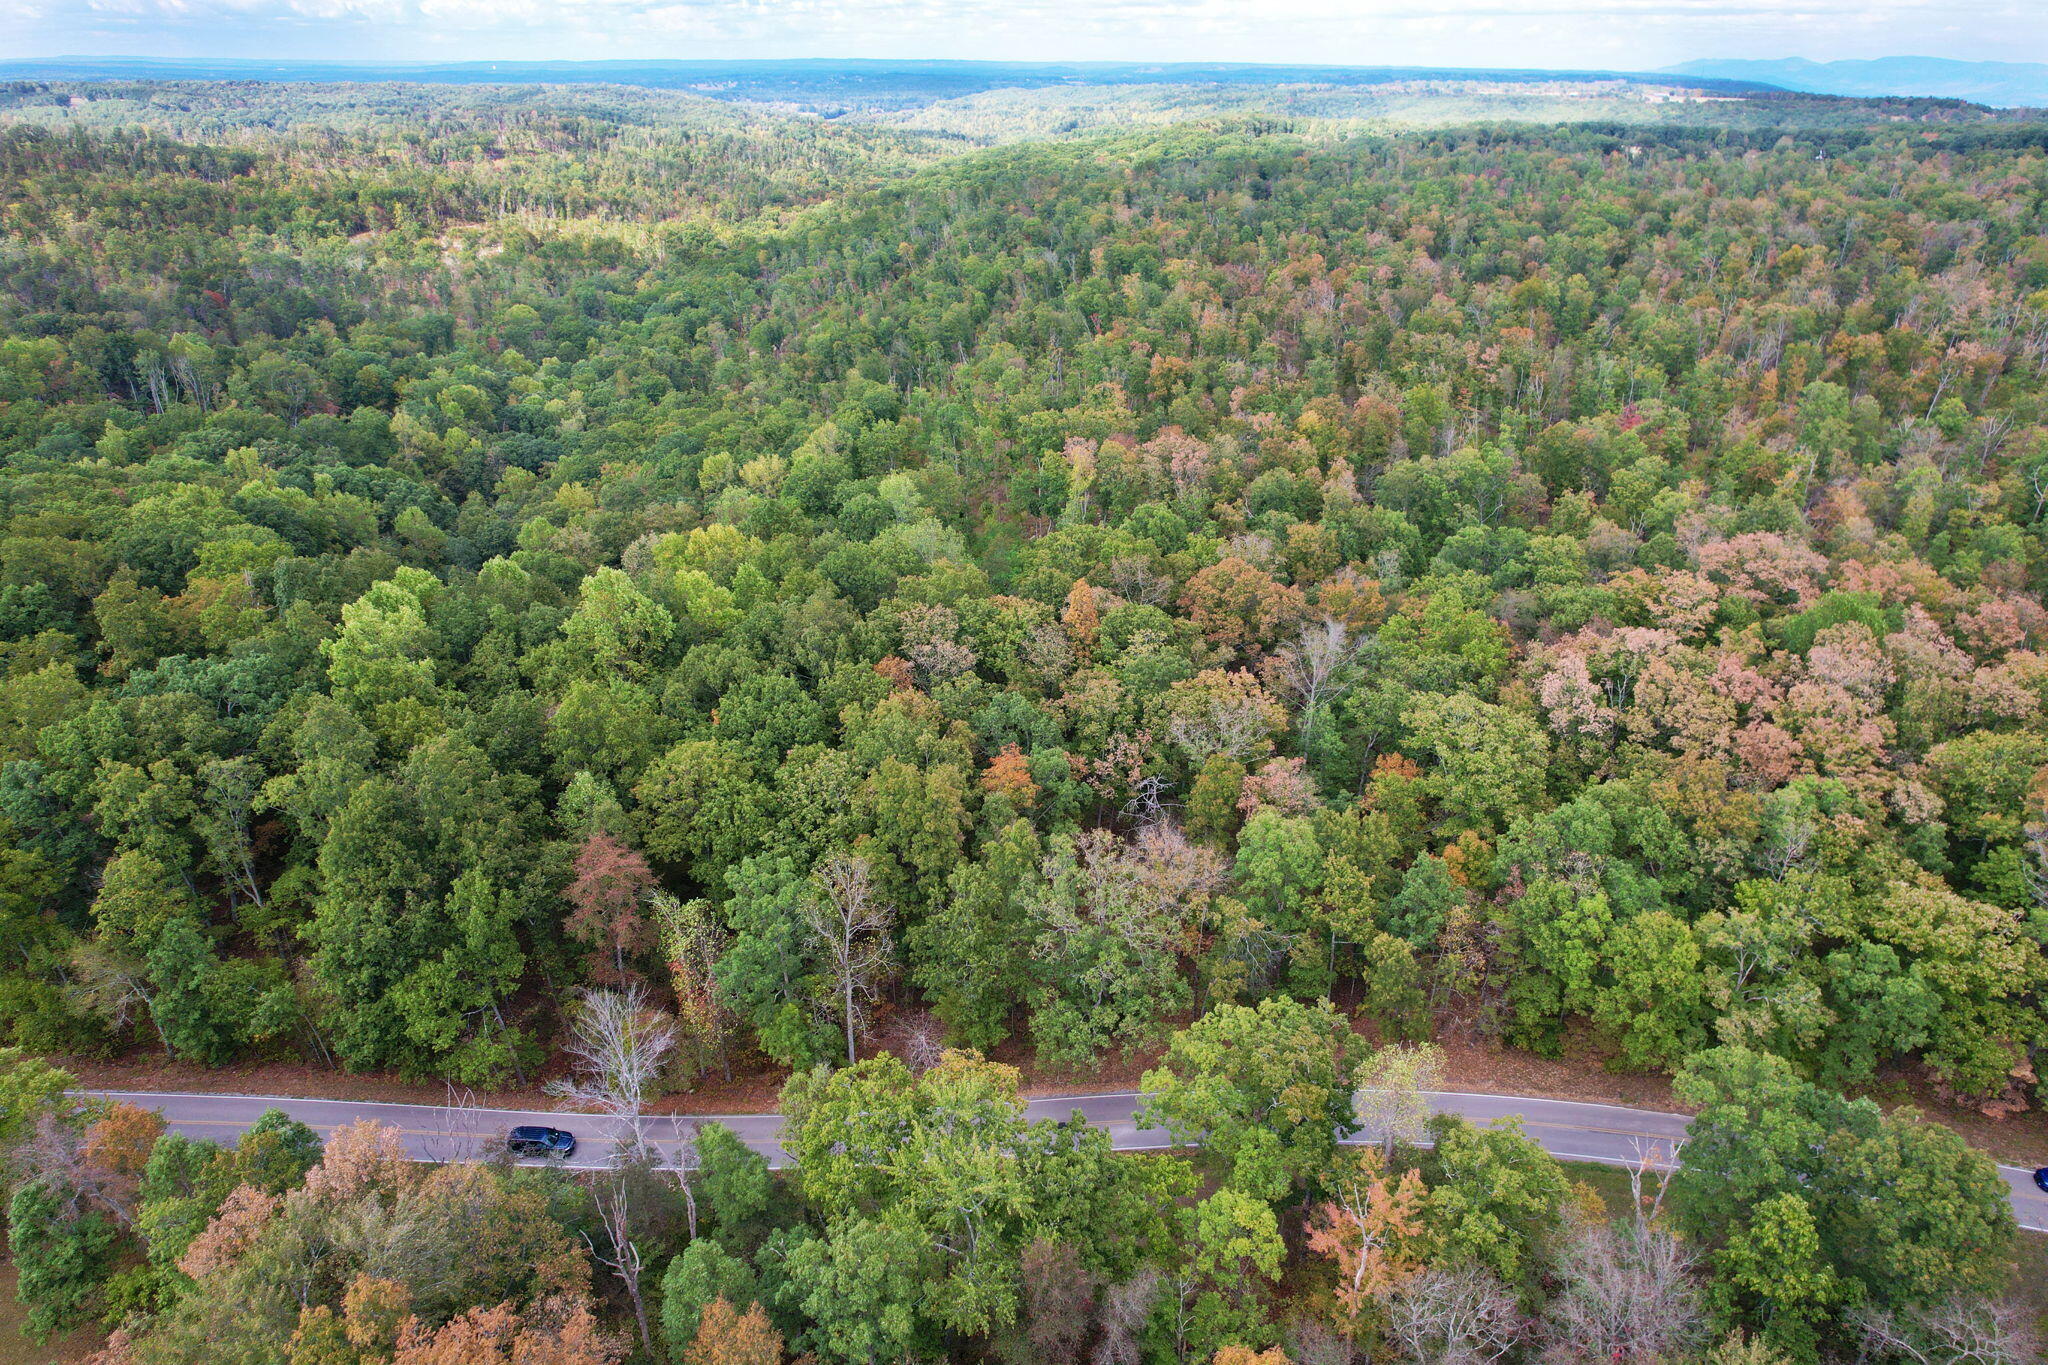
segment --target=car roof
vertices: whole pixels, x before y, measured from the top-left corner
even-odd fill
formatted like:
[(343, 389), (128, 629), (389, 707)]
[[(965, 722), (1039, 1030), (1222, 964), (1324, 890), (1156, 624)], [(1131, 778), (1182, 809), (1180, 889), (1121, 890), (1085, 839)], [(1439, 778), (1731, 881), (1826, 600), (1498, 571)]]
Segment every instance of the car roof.
[(511, 1136), (522, 1138), (544, 1138), (552, 1135), (556, 1130), (545, 1126), (533, 1125), (522, 1125), (511, 1128)]

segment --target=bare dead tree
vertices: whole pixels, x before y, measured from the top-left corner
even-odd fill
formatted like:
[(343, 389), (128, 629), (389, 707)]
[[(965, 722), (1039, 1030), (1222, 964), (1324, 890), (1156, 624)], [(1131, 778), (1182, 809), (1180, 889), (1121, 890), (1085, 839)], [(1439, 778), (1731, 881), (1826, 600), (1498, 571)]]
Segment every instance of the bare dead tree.
[[(555, 1097), (594, 1109), (608, 1118), (613, 1131), (612, 1158), (593, 1184), (593, 1197), (604, 1234), (604, 1244), (585, 1233), (593, 1257), (619, 1279), (633, 1305), (645, 1351), (654, 1354), (644, 1294), (645, 1258), (637, 1242), (634, 1212), (636, 1184), (660, 1159), (647, 1142), (645, 1108), (659, 1074), (678, 1040), (673, 1019), (649, 1005), (644, 988), (637, 984), (622, 990), (598, 989), (585, 991), (575, 1012), (567, 1048), (576, 1065), (572, 1078), (549, 1083), (546, 1090)], [(677, 1173), (688, 1189), (687, 1171)]]
[(1918, 1365), (2031, 1365), (2045, 1358), (2040, 1328), (2027, 1308), (2013, 1299), (1967, 1296), (1906, 1310), (1860, 1310), (1851, 1315), (1851, 1323), (1860, 1333), (1863, 1358), (1906, 1361)]
[(1109, 589), (1128, 602), (1162, 607), (1169, 602), (1174, 590), (1173, 581), (1153, 569), (1148, 559), (1140, 555), (1126, 555), (1112, 560), (1107, 570), (1107, 585)]
[(1784, 881), (1791, 871), (1805, 864), (1818, 830), (1810, 818), (1798, 817), (1787, 821), (1758, 852), (1759, 861), (1775, 881)]
[(1159, 1273), (1150, 1269), (1139, 1272), (1132, 1280), (1105, 1288), (1101, 1299), (1099, 1336), (1091, 1356), (1091, 1365), (1137, 1365), (1142, 1358), (1141, 1335), (1151, 1315), (1160, 1287)]
[(1132, 782), (1132, 794), (1122, 808), (1125, 818), (1139, 825), (1152, 823), (1159, 818), (1170, 783), (1163, 777), (1156, 774), (1144, 774)]
[(472, 1089), (444, 1082), (445, 1093), (441, 1113), (440, 1130), (425, 1141), (426, 1154), (430, 1160), (445, 1164), (472, 1163), (482, 1158), (486, 1127), (477, 1097)]
[[(1628, 1169), (1634, 1223), (1639, 1232), (1644, 1232), (1658, 1220), (1669, 1184), (1679, 1168), (1679, 1154), (1684, 1142), (1669, 1145), (1637, 1139), (1636, 1160)], [(1653, 1185), (1655, 1193), (1647, 1194), (1645, 1189)]]
[(1578, 1228), (1562, 1249), (1559, 1264), (1562, 1286), (1546, 1308), (1544, 1365), (1643, 1365), (1686, 1357), (1705, 1338), (1706, 1326), (1693, 1253), (1666, 1229), (1644, 1225), (1597, 1223)]
[(1287, 1359), (1298, 1365), (1353, 1365), (1360, 1357), (1357, 1344), (1326, 1323), (1310, 1319), (1301, 1319), (1291, 1326), (1287, 1342)]
[(161, 416), (169, 402), (169, 389), (166, 370), (161, 356), (152, 350), (137, 356), (135, 363), (136, 373), (143, 381), (155, 413)]
[(65, 992), (75, 1006), (103, 1021), (111, 1031), (120, 1032), (140, 1018), (148, 1018), (168, 1058), (173, 1053), (153, 1007), (153, 992), (142, 960), (100, 940), (79, 943), (71, 952)]
[(694, 1189), (695, 1174), (702, 1169), (702, 1160), (696, 1142), (696, 1122), (672, 1115), (668, 1120), (670, 1139), (668, 1145), (656, 1148), (659, 1167), (675, 1175), (684, 1198), (687, 1227), (690, 1240), (695, 1241), (699, 1231), (699, 1211)]
[(87, 1158), (79, 1129), (54, 1113), (39, 1114), (28, 1135), (8, 1154), (14, 1172), (23, 1184), (39, 1180), (63, 1200), (69, 1214), (74, 1217), (89, 1206), (113, 1214), (126, 1227), (134, 1221), (127, 1201), (116, 1196), (114, 1179)]
[(1488, 1365), (1512, 1352), (1523, 1338), (1524, 1323), (1514, 1296), (1486, 1271), (1471, 1268), (1455, 1271), (1429, 1270), (1409, 1280), (1389, 1304), (1389, 1333), (1406, 1357), (1418, 1365)]
[(1979, 420), (1976, 436), (1974, 471), (1981, 471), (1985, 463), (1998, 455), (2008, 440), (2017, 421), (2016, 415), (2008, 412), (1983, 415)]
[(644, 1351), (652, 1358), (654, 1351), (644, 1291), (645, 1259), (634, 1234), (633, 1220), (632, 1173), (627, 1164), (616, 1161), (597, 1180), (593, 1190), (594, 1204), (605, 1235), (602, 1242), (585, 1232), (585, 1241), (594, 1259), (611, 1271), (623, 1286), (633, 1306)]
[[(2034, 495), (2034, 505), (2030, 520), (2038, 522), (2042, 517), (2044, 510), (2048, 510), (2048, 464), (2034, 464), (2027, 469), (2028, 490)], [(2044, 369), (2048, 369), (2048, 348), (2044, 348)]]
[(959, 619), (950, 607), (934, 604), (908, 607), (900, 614), (899, 627), (905, 654), (929, 687), (971, 670), (977, 661), (975, 650), (958, 640)]
[(1172, 715), (1167, 722), (1167, 737), (1186, 752), (1197, 766), (1220, 754), (1243, 761), (1255, 758), (1269, 742), (1274, 727), (1269, 697), (1264, 702), (1241, 691), (1203, 699)]
[(585, 991), (576, 1009), (566, 1049), (575, 1061), (575, 1073), (568, 1079), (549, 1082), (545, 1090), (554, 1097), (595, 1109), (613, 1122), (615, 1146), (637, 1153), (644, 1145), (644, 1110), (652, 1088), (676, 1042), (675, 1025), (667, 1014), (650, 1006), (644, 988), (636, 984), (624, 990), (598, 989)]
[(2026, 857), (2022, 870), (2025, 885), (2037, 907), (2048, 910), (2048, 822), (2031, 822), (2024, 827), (2026, 842)]
[(1301, 742), (1305, 748), (1321, 711), (1348, 691), (1345, 669), (1356, 659), (1361, 643), (1342, 622), (1327, 616), (1318, 622), (1305, 625), (1297, 641), (1276, 655), (1270, 670), (1270, 682), (1294, 703), (1301, 717)]
[(946, 1051), (943, 1025), (928, 1011), (918, 1011), (907, 1016), (896, 1031), (894, 1049), (907, 1068), (915, 1075), (922, 1075), (941, 1060)]
[(876, 994), (893, 957), (889, 931), (893, 922), (893, 910), (874, 889), (868, 860), (856, 855), (838, 854), (827, 859), (813, 872), (814, 890), (802, 903), (801, 915), (813, 939), (827, 959), (835, 997), (839, 1000), (849, 1065), (857, 1059), (857, 1039), (866, 1007)]
[(1026, 1245), (1021, 1255), (1018, 1276), (1020, 1307), (1016, 1332), (1001, 1342), (1002, 1357), (1022, 1365), (1078, 1365), (1096, 1322), (1097, 1280), (1082, 1264), (1073, 1245), (1039, 1238)]

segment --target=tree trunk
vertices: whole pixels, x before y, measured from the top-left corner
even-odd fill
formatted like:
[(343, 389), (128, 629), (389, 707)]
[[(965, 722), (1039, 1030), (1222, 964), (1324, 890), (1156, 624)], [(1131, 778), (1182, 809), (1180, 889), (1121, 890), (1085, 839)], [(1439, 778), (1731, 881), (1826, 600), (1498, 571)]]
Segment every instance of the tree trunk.
[(644, 1294), (637, 1275), (627, 1276), (623, 1274), (634, 1308), (639, 1332), (643, 1345), (643, 1349), (649, 1358), (653, 1358), (655, 1353), (652, 1341)]
[(851, 971), (844, 973), (844, 1019), (848, 1066), (854, 1065), (856, 1059), (856, 1044), (854, 1026), (854, 1004), (853, 1000), (854, 988)]

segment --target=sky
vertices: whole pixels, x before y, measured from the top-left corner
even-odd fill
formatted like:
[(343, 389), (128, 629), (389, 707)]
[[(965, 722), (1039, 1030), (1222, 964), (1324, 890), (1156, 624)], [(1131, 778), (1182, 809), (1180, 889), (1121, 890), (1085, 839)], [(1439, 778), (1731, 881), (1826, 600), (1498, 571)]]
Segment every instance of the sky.
[(865, 57), (1075, 60), (1314, 62), (1343, 64), (1648, 69), (1705, 57), (1864, 58), (1903, 54), (1984, 60), (2048, 61), (2048, 0), (0, 0), (0, 56), (132, 55), (164, 57), (429, 60)]

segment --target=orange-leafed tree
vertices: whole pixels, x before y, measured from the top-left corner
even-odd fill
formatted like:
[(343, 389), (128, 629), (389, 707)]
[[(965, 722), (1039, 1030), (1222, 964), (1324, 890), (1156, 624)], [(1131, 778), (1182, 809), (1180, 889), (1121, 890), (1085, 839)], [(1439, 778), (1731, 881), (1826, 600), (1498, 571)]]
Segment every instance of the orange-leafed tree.
[(1249, 1347), (1241, 1345), (1228, 1345), (1219, 1350), (1212, 1359), (1212, 1365), (1291, 1365), (1290, 1359), (1281, 1348), (1275, 1347), (1262, 1351), (1255, 1351)]
[(1014, 742), (994, 756), (981, 774), (980, 783), (986, 793), (1007, 797), (1018, 809), (1029, 807), (1040, 792), (1031, 774), (1028, 759)]
[(395, 1189), (409, 1180), (414, 1169), (398, 1128), (369, 1119), (363, 1119), (334, 1131), (323, 1148), (321, 1162), (306, 1175), (300, 1195), (304, 1200), (333, 1207), (354, 1200), (374, 1189)]
[(400, 1334), (392, 1365), (615, 1365), (622, 1354), (619, 1343), (602, 1331), (587, 1301), (573, 1296), (547, 1298), (524, 1314), (510, 1303), (473, 1309), (435, 1328), (414, 1317), (407, 1320)]
[(166, 1126), (159, 1113), (129, 1103), (117, 1102), (85, 1131), (80, 1151), (81, 1166), (97, 1180), (96, 1194), (125, 1222), (131, 1221), (134, 1197), (154, 1145)]
[(252, 1186), (242, 1185), (229, 1194), (220, 1211), (192, 1242), (178, 1262), (178, 1269), (193, 1280), (202, 1280), (210, 1275), (230, 1268), (252, 1248), (270, 1224), (279, 1206), (278, 1198)]
[(1384, 1158), (1377, 1148), (1359, 1147), (1341, 1157), (1345, 1168), (1333, 1183), (1333, 1198), (1319, 1205), (1311, 1215), (1307, 1233), (1308, 1250), (1335, 1262), (1338, 1278), (1336, 1292), (1339, 1327), (1352, 1336), (1372, 1318), (1381, 1299), (1423, 1268), (1415, 1252), (1424, 1231), (1420, 1213), (1425, 1192), (1419, 1173), (1411, 1169), (1394, 1178), (1387, 1173)]
[(1278, 582), (1270, 574), (1239, 557), (1228, 556), (1191, 577), (1180, 603), (1220, 660), (1257, 658), (1303, 617), (1307, 605), (1300, 590)]
[(758, 1303), (752, 1304), (744, 1314), (736, 1309), (721, 1295), (703, 1308), (697, 1335), (683, 1358), (684, 1365), (781, 1365), (783, 1342)]
[(1061, 618), (1061, 622), (1071, 647), (1078, 658), (1085, 660), (1092, 659), (1098, 635), (1100, 620), (1094, 588), (1082, 577), (1073, 584), (1067, 596)]
[(1382, 624), (1386, 616), (1386, 603), (1377, 581), (1365, 578), (1354, 569), (1342, 569), (1319, 584), (1316, 603), (1325, 614), (1338, 620), (1354, 633), (1370, 632)]
[(341, 1320), (346, 1341), (361, 1351), (380, 1356), (393, 1350), (405, 1328), (415, 1320), (411, 1314), (412, 1296), (406, 1286), (392, 1279), (358, 1271), (344, 1293)]

